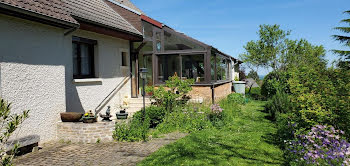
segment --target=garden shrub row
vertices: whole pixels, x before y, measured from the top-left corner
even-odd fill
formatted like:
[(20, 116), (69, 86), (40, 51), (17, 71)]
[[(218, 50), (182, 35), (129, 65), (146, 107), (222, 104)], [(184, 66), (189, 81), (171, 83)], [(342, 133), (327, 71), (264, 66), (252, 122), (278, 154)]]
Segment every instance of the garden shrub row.
[[(181, 81), (178, 77), (174, 76), (169, 78), (165, 85), (158, 88), (150, 87), (147, 90), (153, 94), (151, 98), (155, 101), (152, 106), (146, 108), (146, 117), (144, 121), (142, 119), (142, 112), (140, 111), (136, 113), (128, 124), (124, 123), (116, 123), (116, 127), (113, 136), (116, 141), (139, 141), (143, 140), (149, 136), (156, 137), (160, 134), (164, 134), (176, 131), (190, 133), (214, 127), (221, 127), (228, 123), (231, 123), (232, 112), (223, 110), (220, 105), (225, 105), (231, 108), (236, 107), (240, 104), (244, 105), (247, 101), (244, 96), (237, 94), (232, 94), (218, 104), (211, 105), (205, 104), (192, 104), (187, 102), (189, 98), (188, 99), (187, 93), (192, 90), (190, 85), (194, 82), (191, 80)], [(150, 130), (151, 127), (155, 130)]]
[(350, 130), (348, 126), (350, 126), (350, 71), (340, 68), (327, 68), (321, 57), (320, 59), (297, 66), (291, 67), (284, 71), (277, 73), (272, 73), (265, 78), (262, 89), (262, 93), (268, 97), (268, 102), (265, 109), (270, 113), (271, 118), (276, 121), (278, 128), (278, 137), (279, 143), (286, 152), (286, 157), (291, 165), (348, 165), (350, 160), (350, 148), (348, 142), (350, 138)]

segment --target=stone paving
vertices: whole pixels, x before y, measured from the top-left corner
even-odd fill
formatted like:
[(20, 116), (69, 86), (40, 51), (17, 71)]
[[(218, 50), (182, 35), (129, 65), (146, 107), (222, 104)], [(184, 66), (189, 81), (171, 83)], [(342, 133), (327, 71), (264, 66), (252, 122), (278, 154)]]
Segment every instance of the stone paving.
[(14, 163), (17, 166), (29, 165), (34, 166), (86, 166), (94, 165), (101, 166), (117, 166), (115, 165), (130, 166), (135, 165), (149, 155), (165, 145), (174, 142), (183, 137), (187, 134), (179, 133), (172, 133), (168, 134), (161, 138), (153, 139), (147, 142), (127, 143), (120, 142), (106, 143), (83, 144), (75, 143), (53, 143), (45, 144), (42, 149), (36, 152), (31, 153), (15, 158)]

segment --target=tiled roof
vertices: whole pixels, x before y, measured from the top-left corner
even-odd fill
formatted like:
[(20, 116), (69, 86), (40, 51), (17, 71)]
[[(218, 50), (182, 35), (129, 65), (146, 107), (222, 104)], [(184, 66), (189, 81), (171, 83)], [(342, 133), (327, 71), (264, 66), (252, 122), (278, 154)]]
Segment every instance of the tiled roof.
[(122, 5), (123, 5), (142, 14), (144, 15), (143, 11), (141, 10), (137, 7), (129, 0), (111, 0), (121, 4)]
[(123, 18), (116, 12), (111, 8), (102, 0), (62, 0), (67, 3), (67, 6), (73, 17), (76, 18), (76, 17), (84, 20), (111, 28), (128, 32), (139, 35), (143, 35), (139, 31), (135, 29), (132, 25)]
[(78, 25), (78, 22), (73, 18), (70, 15), (67, 11), (67, 9), (63, 1), (61, 0), (0, 0), (0, 5), (2, 4), (11, 7), (20, 9), (44, 16), (62, 21)]

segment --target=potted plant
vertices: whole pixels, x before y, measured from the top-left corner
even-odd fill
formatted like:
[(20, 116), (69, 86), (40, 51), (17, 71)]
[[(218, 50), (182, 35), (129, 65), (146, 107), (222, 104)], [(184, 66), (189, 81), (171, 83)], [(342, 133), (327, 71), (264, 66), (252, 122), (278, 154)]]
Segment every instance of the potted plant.
[(234, 81), (233, 82), (234, 91), (237, 93), (244, 95), (245, 95), (245, 88), (246, 82), (244, 81), (240, 81), (238, 77), (236, 76)]
[(97, 117), (93, 114), (91, 110), (90, 111), (84, 114), (82, 118), (83, 123), (93, 123), (97, 121)]
[(118, 119), (127, 119), (128, 117), (128, 113), (126, 111), (126, 107), (120, 106), (120, 111), (116, 113), (117, 120)]

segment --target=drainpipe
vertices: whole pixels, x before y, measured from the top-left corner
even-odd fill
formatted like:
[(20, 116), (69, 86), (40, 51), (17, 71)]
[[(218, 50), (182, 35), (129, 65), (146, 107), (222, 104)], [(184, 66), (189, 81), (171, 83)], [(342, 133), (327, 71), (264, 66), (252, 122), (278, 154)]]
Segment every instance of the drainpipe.
[(64, 36), (66, 36), (77, 30), (79, 27), (78, 25), (78, 27), (74, 27), (70, 29), (66, 32), (65, 31)]

